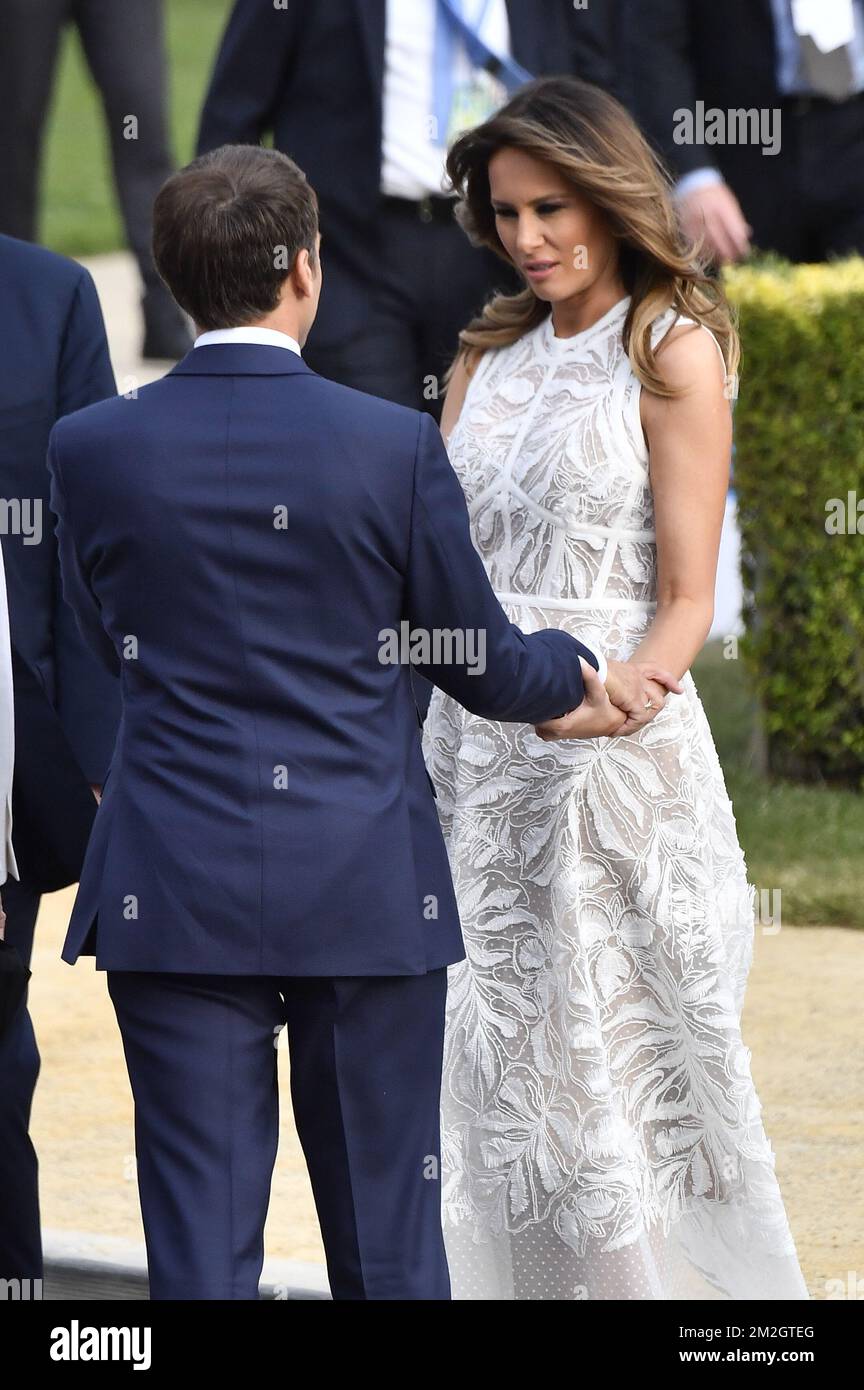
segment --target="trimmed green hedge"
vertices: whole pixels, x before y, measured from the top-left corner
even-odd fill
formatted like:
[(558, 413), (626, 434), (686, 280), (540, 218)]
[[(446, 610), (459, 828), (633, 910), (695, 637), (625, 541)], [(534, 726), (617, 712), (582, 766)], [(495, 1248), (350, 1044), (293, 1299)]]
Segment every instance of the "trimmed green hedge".
[(742, 650), (761, 708), (770, 772), (807, 781), (822, 780), (864, 789), (864, 260), (858, 257), (824, 264), (795, 266), (773, 259), (728, 270), (723, 278), (739, 314), (742, 346), (739, 393), (735, 410), (735, 477), (742, 541), (746, 636)]

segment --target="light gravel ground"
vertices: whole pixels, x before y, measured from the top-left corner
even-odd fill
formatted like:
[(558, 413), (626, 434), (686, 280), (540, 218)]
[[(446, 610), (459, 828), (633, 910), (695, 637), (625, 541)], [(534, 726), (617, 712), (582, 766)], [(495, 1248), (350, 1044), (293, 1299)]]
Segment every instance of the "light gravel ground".
[[(777, 1170), (804, 1273), (813, 1298), (826, 1297), (826, 1281), (858, 1278), (864, 1296), (864, 1134), (860, 1024), (861, 981), (864, 977), (864, 933), (834, 928), (785, 928), (775, 936), (758, 936), (744, 1015), (744, 1032), (763, 1109), (763, 1120), (777, 1157)], [(31, 1007), (44, 1061), (34, 1104), (33, 1134), (41, 1164), (43, 1227), (90, 1232), (143, 1241), (134, 1176), (132, 1106), (120, 1039), (103, 972), (95, 972), (91, 957), (71, 968), (58, 959), (74, 890), (45, 898), (34, 949)], [(267, 1256), (305, 1261), (324, 1260), (311, 1193), (291, 1115), (284, 1033), (280, 1039), (281, 1134), (266, 1234)]]

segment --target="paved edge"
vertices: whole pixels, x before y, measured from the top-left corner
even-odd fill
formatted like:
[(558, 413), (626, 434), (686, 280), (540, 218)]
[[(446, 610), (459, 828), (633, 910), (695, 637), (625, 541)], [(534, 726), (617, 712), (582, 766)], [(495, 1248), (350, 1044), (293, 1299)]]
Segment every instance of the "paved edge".
[[(96, 1275), (130, 1281), (146, 1288), (147, 1282), (146, 1250), (142, 1244), (111, 1236), (79, 1231), (44, 1230), (42, 1236), (46, 1279), (51, 1273)], [(260, 1290), (262, 1299), (278, 1300), (329, 1300), (331, 1296), (325, 1266), (317, 1263), (278, 1259), (265, 1259), (261, 1277)]]

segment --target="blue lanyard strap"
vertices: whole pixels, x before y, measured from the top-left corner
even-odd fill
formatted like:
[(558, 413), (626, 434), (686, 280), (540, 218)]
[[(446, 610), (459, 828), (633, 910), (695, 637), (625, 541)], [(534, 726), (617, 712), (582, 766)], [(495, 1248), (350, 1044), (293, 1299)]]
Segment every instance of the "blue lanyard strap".
[(457, 0), (438, 0), (439, 7), (463, 39), (472, 61), (477, 66), (482, 67), (500, 79), (509, 92), (532, 80), (532, 75), (510, 55), (495, 53), (479, 35), (491, 1), (484, 0), (482, 11), (472, 25), (464, 16)]

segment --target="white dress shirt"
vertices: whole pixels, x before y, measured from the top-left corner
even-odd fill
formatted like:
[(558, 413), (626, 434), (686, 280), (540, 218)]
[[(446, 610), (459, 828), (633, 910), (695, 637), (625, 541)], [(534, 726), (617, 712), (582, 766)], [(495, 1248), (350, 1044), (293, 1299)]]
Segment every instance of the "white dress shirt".
[[(279, 331), (264, 328), (246, 327), (224, 329), (208, 331), (198, 336), (194, 342), (194, 348), (213, 344), (233, 342), (275, 346), (291, 350), (302, 356), (300, 346), (292, 337)], [(603, 654), (594, 648), (590, 648), (598, 662), (600, 680), (605, 682), (607, 673), (607, 663)]]
[[(437, 0), (387, 0), (383, 102), (381, 191), (385, 194), (418, 201), (428, 194), (442, 195), (447, 134), (434, 129), (434, 67)], [(470, 20), (483, 16), (480, 34), (494, 53), (511, 56), (509, 25), (505, 0), (472, 0), (465, 13)], [(461, 41), (454, 44), (454, 81), (457, 86), (475, 78), (487, 84), (497, 106), (507, 101), (507, 90), (501, 82), (487, 74), (478, 75)]]
[(195, 338), (193, 348), (214, 344), (231, 342), (275, 346), (289, 349), (302, 356), (298, 342), (290, 336), (280, 331), (258, 327), (238, 327), (226, 329), (208, 331)]

